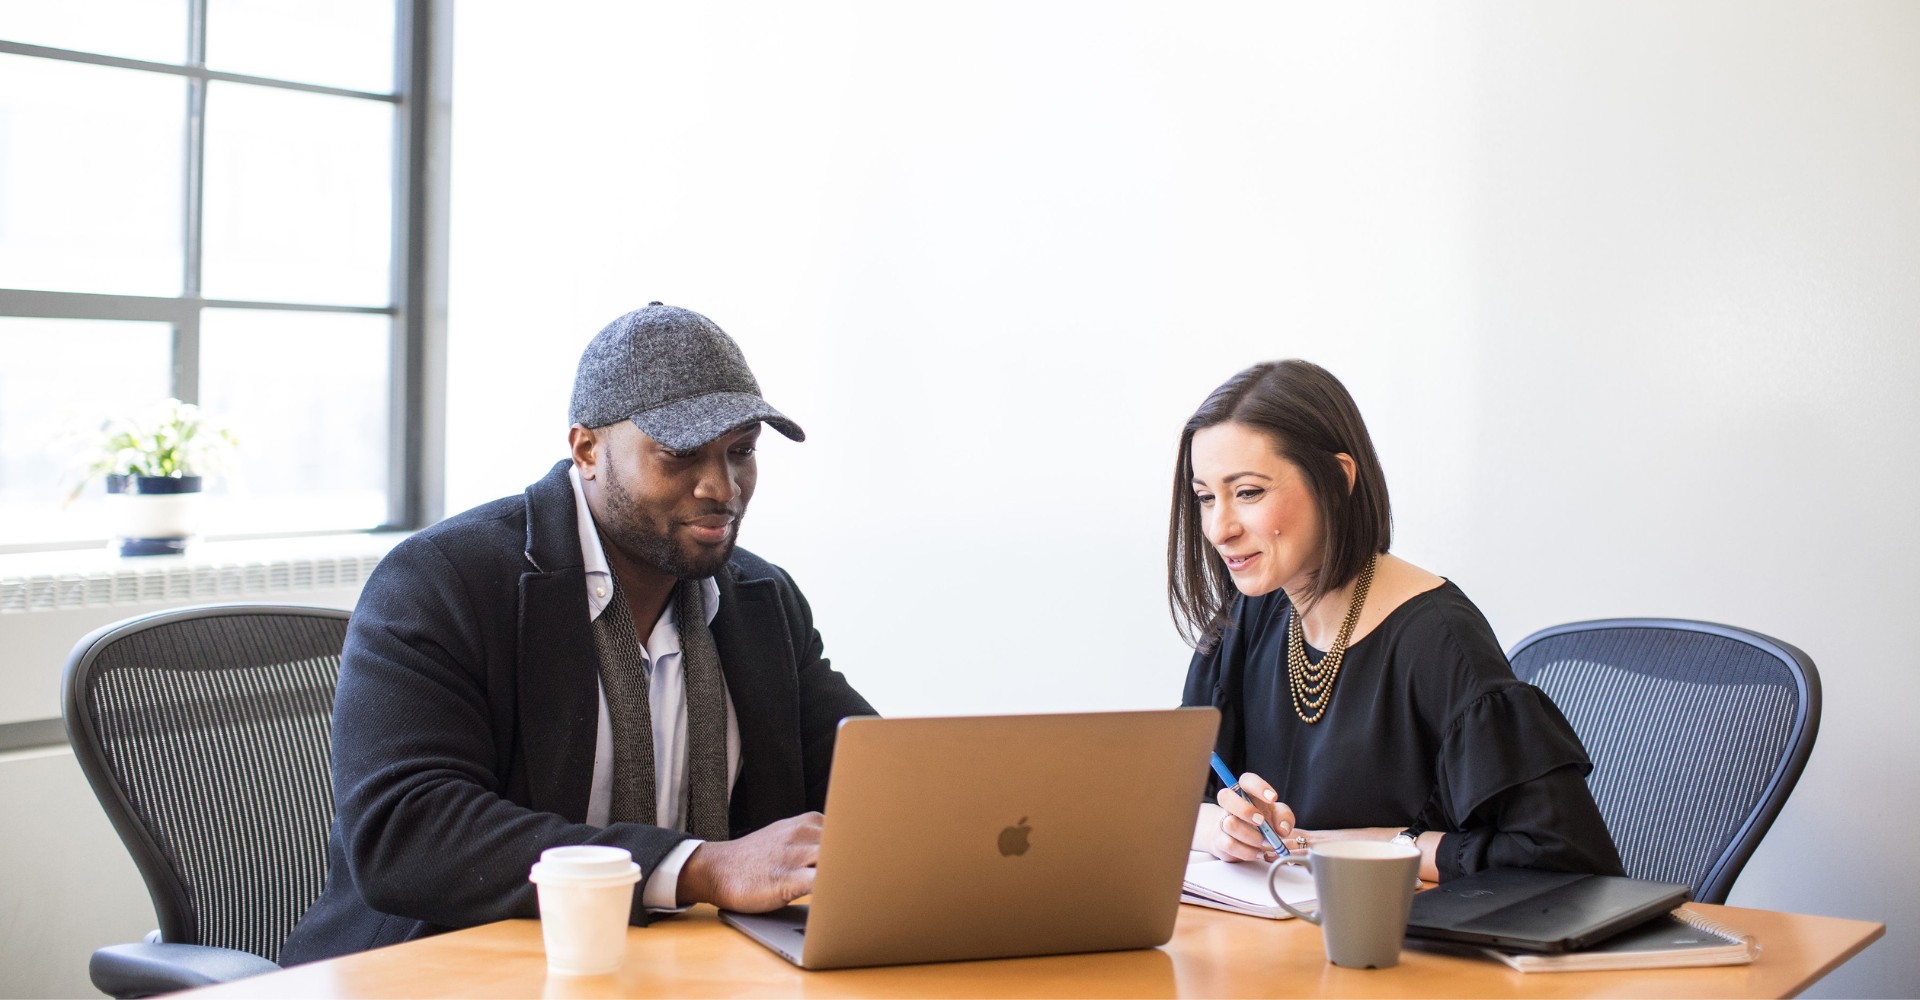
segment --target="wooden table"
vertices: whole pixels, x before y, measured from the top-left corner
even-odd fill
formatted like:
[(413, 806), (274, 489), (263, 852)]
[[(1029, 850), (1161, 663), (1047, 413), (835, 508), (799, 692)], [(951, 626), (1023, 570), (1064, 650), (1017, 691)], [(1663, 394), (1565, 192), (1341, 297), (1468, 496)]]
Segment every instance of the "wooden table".
[(1689, 903), (1722, 924), (1755, 935), (1762, 949), (1751, 966), (1524, 975), (1496, 962), (1407, 949), (1396, 968), (1369, 971), (1338, 968), (1324, 961), (1319, 930), (1296, 919), (1278, 922), (1183, 904), (1172, 941), (1162, 948), (1097, 954), (814, 972), (804, 972), (719, 921), (707, 905), (646, 928), (629, 928), (626, 962), (616, 974), (594, 977), (547, 976), (538, 921), (505, 921), (183, 994), (192, 997), (750, 997), (1163, 997), (1167, 996), (1466, 997), (1792, 997), (1885, 934), (1880, 923)]

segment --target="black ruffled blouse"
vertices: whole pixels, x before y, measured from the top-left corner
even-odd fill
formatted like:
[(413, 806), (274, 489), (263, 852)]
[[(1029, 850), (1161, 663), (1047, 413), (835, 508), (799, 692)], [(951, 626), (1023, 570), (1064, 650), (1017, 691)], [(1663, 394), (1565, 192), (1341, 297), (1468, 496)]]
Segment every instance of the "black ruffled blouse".
[[(1289, 601), (1282, 592), (1236, 601), (1232, 623), (1212, 652), (1193, 657), (1182, 704), (1215, 706), (1223, 712), (1216, 750), (1236, 773), (1251, 771), (1270, 781), (1305, 830), (1418, 825), (1445, 833), (1436, 855), (1442, 880), (1492, 867), (1523, 867), (1622, 875), (1618, 854), (1583, 779), (1593, 767), (1566, 719), (1546, 695), (1516, 679), (1486, 619), (1451, 581), (1407, 601), (1347, 651), (1325, 713), (1315, 725), (1301, 722), (1291, 702), (1286, 660)], [(1309, 661), (1318, 662), (1323, 654), (1309, 647)]]

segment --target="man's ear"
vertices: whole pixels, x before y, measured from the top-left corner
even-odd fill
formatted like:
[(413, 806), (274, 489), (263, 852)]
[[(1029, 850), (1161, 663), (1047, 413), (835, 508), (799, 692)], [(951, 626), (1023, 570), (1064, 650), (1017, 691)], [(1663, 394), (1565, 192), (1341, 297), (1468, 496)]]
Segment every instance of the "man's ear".
[(598, 437), (593, 430), (575, 422), (569, 429), (568, 436), (571, 457), (583, 480), (592, 480), (597, 472), (598, 456), (597, 451)]
[(1348, 484), (1348, 492), (1350, 496), (1355, 486), (1357, 474), (1357, 463), (1348, 453), (1337, 453), (1335, 457), (1344, 470)]

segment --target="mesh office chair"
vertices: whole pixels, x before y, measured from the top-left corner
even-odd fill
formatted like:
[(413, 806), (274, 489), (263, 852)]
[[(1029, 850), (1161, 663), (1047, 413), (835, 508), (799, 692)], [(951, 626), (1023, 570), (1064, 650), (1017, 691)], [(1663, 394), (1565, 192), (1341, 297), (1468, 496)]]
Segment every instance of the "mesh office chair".
[(101, 628), (77, 643), (65, 670), (62, 702), (69, 742), (92, 787), (146, 882), (160, 926), (144, 943), (110, 946), (94, 952), (89, 969), (94, 986), (115, 997), (136, 997), (236, 979), (275, 969), (281, 941), (325, 886), (327, 832), (334, 811), (330, 772), (330, 715), (349, 614), (345, 610), (277, 605), (212, 605), (139, 616)]
[(1509, 654), (1516, 675), (1546, 692), (1569, 720), (1595, 764), (1588, 783), (1630, 877), (1690, 884), (1698, 901), (1721, 903), (1797, 782), (1817, 736), (1822, 694), (1815, 665), (1801, 650), (1765, 635), (1731, 626), (1670, 619), (1617, 619), (1567, 624), (1539, 631), (1518, 643)]

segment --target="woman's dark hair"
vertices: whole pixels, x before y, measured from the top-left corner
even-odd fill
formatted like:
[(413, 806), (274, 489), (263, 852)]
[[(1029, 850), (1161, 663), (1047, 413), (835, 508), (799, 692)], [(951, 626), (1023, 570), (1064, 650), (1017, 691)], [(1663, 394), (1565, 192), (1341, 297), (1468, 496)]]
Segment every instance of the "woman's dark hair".
[[(1386, 552), (1391, 545), (1391, 514), (1384, 474), (1361, 415), (1349, 392), (1330, 372), (1309, 362), (1295, 359), (1258, 364), (1237, 374), (1213, 391), (1184, 425), (1173, 480), (1168, 546), (1169, 603), (1182, 638), (1203, 652), (1212, 649), (1227, 625), (1235, 589), (1221, 557), (1204, 536), (1198, 502), (1191, 485), (1192, 438), (1199, 429), (1235, 422), (1265, 433), (1280, 456), (1300, 469), (1316, 501), (1325, 547), (1306, 593), (1287, 594), (1298, 608), (1310, 607), (1319, 596), (1354, 579), (1372, 555)], [(1356, 468), (1351, 491), (1338, 453), (1352, 457)]]

